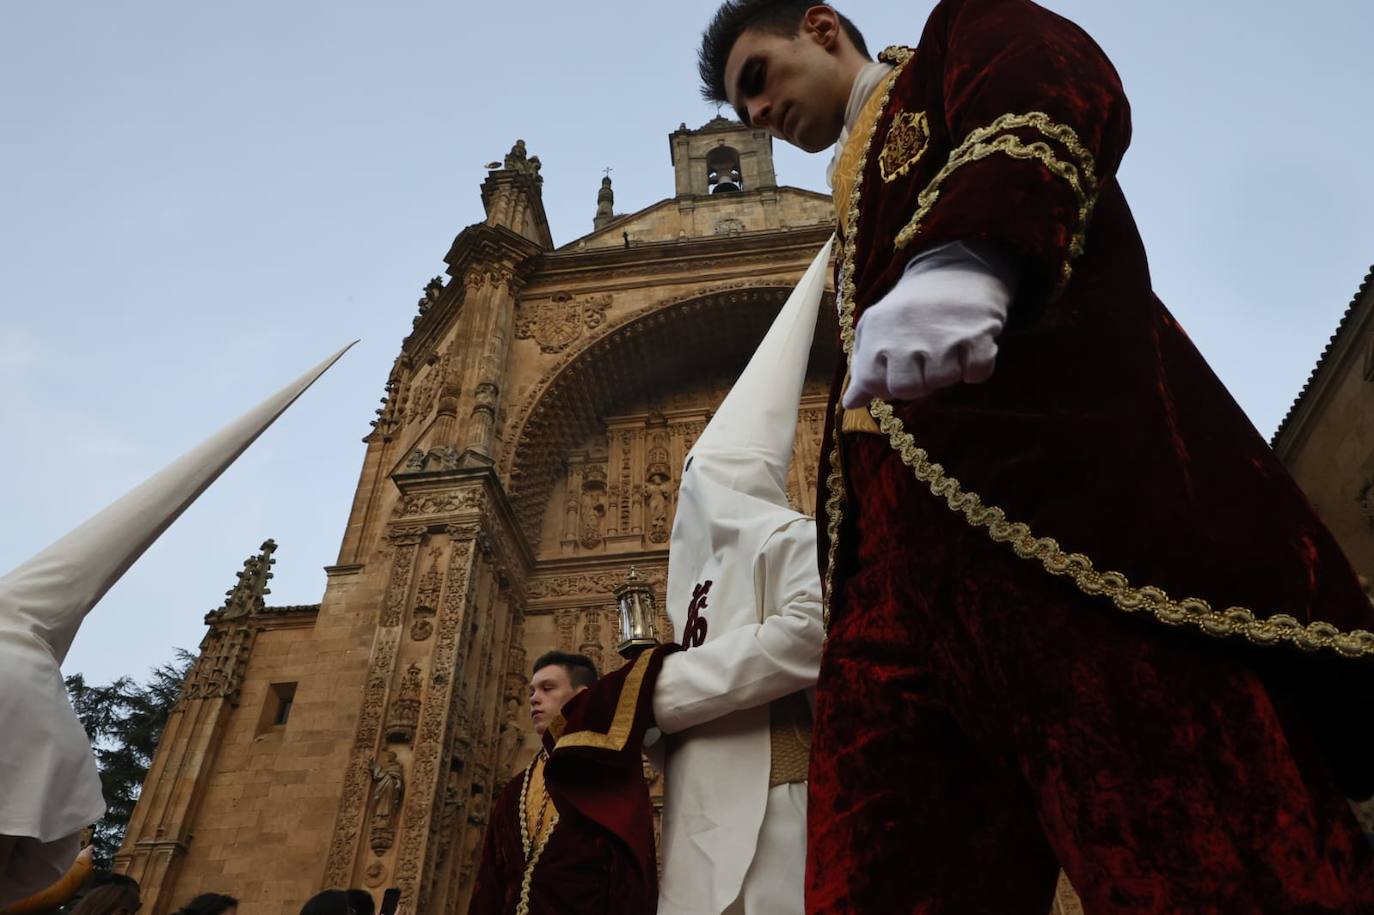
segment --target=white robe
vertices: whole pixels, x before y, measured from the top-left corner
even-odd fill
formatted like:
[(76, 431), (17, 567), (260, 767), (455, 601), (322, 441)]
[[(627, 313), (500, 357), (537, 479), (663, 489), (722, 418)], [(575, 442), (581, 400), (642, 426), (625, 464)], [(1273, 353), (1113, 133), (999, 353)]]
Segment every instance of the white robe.
[[(832, 246), (829, 242), (819, 251), (729, 394), (695, 444), (683, 469), (669, 555), (667, 610), (687, 651), (667, 656), (653, 693), (656, 722), (664, 734), (666, 780), (663, 829), (663, 870), (658, 911), (664, 915), (718, 915), (722, 913), (801, 912), (805, 856), (805, 785), (785, 784), (770, 790), (771, 744), (768, 703), (815, 686), (823, 639), (815, 522), (789, 507), (785, 490), (800, 397)], [(700, 615), (694, 626), (686, 625), (694, 606)]]
[[(758, 906), (731, 907), (741, 895), (795, 901), (774, 910), (800, 912), (805, 859), (805, 785), (768, 786), (771, 763), (768, 702), (815, 686), (823, 638), (814, 520), (779, 509), (780, 526), (766, 541), (741, 588), (715, 579), (711, 594), (744, 593), (753, 599), (736, 605), (711, 597), (703, 614), (709, 624), (705, 644), (666, 658), (654, 694), (655, 719), (666, 737), (663, 863), (659, 905), (660, 915), (719, 915), (727, 910), (754, 913)], [(686, 620), (686, 606), (669, 607), (675, 630), (681, 632)], [(758, 868), (752, 869), (762, 832), (770, 837)], [(775, 821), (786, 816), (788, 823), (765, 822), (765, 810)]]

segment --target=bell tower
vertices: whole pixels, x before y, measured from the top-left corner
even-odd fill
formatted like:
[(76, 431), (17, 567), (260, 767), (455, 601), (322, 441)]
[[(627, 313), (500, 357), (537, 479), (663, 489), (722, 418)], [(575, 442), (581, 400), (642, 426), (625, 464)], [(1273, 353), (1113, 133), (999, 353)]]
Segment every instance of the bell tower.
[(688, 195), (704, 196), (714, 194), (777, 188), (772, 151), (772, 137), (766, 132), (719, 116), (693, 131), (684, 123), (669, 136), (670, 147), (675, 174), (676, 195), (680, 198)]

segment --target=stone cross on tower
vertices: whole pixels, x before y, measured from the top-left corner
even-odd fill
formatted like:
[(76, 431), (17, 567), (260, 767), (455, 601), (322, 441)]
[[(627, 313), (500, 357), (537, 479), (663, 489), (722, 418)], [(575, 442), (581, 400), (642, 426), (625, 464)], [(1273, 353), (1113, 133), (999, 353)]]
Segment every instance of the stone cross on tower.
[(597, 199), (597, 209), (594, 218), (594, 230), (598, 232), (614, 220), (614, 196), (610, 174), (613, 170), (610, 166), (603, 170), (603, 177)]

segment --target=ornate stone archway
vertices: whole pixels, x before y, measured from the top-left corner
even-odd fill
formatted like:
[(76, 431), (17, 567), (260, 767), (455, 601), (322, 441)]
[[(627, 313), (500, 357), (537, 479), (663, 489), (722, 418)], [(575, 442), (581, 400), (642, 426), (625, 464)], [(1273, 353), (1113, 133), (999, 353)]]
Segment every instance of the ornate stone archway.
[[(544, 373), (510, 419), (501, 469), (519, 525), (533, 548), (538, 549), (540, 521), (565, 449), (601, 427), (602, 420), (639, 394), (703, 376), (734, 375), (741, 371), (792, 289), (773, 280), (714, 287), (658, 302), (607, 325), (602, 332), (567, 353)], [(837, 356), (834, 310), (827, 294), (812, 353), (812, 373), (828, 373)]]

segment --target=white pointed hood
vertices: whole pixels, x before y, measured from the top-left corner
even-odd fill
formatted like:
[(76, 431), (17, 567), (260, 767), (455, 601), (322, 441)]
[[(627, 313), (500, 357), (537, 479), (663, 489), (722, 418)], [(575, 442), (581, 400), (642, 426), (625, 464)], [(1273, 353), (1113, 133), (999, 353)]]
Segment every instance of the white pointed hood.
[(828, 268), (833, 238), (822, 247), (785, 304), (739, 378), (691, 450), (684, 465), (670, 546), (667, 601), (679, 636), (697, 585), (711, 580), (707, 607), (758, 609), (753, 572), (758, 551), (775, 531), (805, 516), (788, 506), (785, 481), (792, 454), (801, 395)]
[[(0, 579), (0, 728), (5, 748), (0, 757), (0, 834), (64, 846), (52, 856), (30, 842), (0, 875), (0, 904), (47, 885), (71, 864), (80, 831), (103, 815), (104, 804), (89, 741), (67, 698), (60, 667), (84, 617), (118, 579), (214, 480), (347, 350), (347, 346)], [(44, 859), (51, 857), (56, 873), (44, 874)]]

